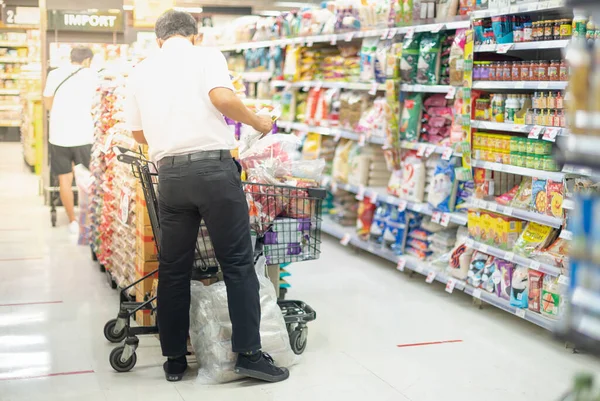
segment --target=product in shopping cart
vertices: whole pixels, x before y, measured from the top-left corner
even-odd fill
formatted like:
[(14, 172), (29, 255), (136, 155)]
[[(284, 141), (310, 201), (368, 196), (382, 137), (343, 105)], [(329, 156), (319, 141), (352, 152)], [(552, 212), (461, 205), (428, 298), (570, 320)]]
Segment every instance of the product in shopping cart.
[[(192, 282), (191, 291), (190, 328), (190, 337), (193, 347), (198, 359), (201, 363), (198, 373), (198, 381), (204, 384), (223, 383), (242, 378), (234, 372), (237, 355), (232, 352), (231, 338), (232, 330), (229, 315), (227, 294), (224, 282), (219, 282), (209, 286), (205, 286), (197, 282)], [(277, 303), (277, 299), (273, 285), (265, 275), (265, 258), (261, 257), (255, 266), (260, 286), (261, 314), (260, 334), (263, 351), (271, 355), (278, 366), (289, 367), (297, 362), (297, 358), (291, 349), (285, 322), (280, 308)]]
[(528, 306), (528, 299), (529, 281), (528, 268), (520, 266), (514, 269), (511, 284), (511, 289), (510, 304), (519, 308), (526, 309)]

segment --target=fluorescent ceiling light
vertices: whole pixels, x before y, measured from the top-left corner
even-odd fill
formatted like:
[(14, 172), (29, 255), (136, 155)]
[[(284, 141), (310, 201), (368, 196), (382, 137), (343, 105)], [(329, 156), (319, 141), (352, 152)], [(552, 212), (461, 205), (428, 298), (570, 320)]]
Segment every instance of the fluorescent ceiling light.
[(177, 11), (181, 11), (191, 13), (201, 13), (203, 12), (203, 8), (201, 7), (174, 7), (173, 9)]
[(130, 11), (134, 10), (134, 6), (132, 5), (124, 5), (123, 4), (122, 9), (126, 11)]
[(259, 15), (264, 16), (276, 17), (281, 15), (282, 13), (281, 11), (271, 10), (264, 10), (266, 11), (262, 11), (258, 12)]
[(296, 2), (289, 2), (283, 1), (285, 2), (275, 2), (273, 5), (276, 7), (300, 8), (310, 7), (314, 7), (318, 5), (319, 4), (314, 3)]

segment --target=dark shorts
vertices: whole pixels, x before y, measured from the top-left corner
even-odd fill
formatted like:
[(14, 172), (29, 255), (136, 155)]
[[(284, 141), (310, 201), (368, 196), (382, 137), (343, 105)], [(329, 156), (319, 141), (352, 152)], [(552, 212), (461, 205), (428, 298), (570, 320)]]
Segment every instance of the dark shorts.
[(92, 145), (87, 145), (71, 147), (64, 147), (50, 144), (51, 160), (51, 172), (55, 175), (61, 175), (71, 173), (73, 169), (73, 165), (82, 164), (87, 168), (89, 168), (91, 156), (91, 151)]

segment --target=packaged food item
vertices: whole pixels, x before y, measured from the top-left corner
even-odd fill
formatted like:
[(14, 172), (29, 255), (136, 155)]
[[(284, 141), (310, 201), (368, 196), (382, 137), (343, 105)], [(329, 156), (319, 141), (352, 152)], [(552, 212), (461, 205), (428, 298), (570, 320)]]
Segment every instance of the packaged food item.
[(358, 217), (356, 225), (357, 234), (362, 240), (367, 240), (370, 234), (371, 228), (376, 207), (376, 205), (372, 203), (369, 198), (365, 198), (359, 203), (358, 210)]
[(485, 269), (492, 265), (493, 265), (494, 257), (483, 253), (478, 251), (475, 251), (472, 256), (470, 263), (468, 275), (466, 280), (468, 284), (476, 288), (480, 288), (482, 286), (484, 273)]
[(548, 197), (546, 191), (547, 181), (543, 179), (533, 178), (532, 183), (532, 193), (530, 209), (536, 212), (545, 214), (547, 209)]
[(489, 257), (492, 259), (488, 259), (481, 273), (481, 281), (482, 279), (481, 288), (490, 293), (496, 293), (499, 283), (496, 283), (497, 278), (496, 271), (495, 257)]
[(400, 188), (400, 197), (403, 199), (416, 202), (423, 202), (426, 178), (426, 170), (423, 161), (414, 154), (407, 156), (402, 164), (402, 182)]
[(435, 167), (432, 184), (428, 194), (428, 203), (434, 209), (443, 212), (453, 212), (456, 204), (456, 195), (458, 183), (455, 176), (454, 170), (455, 166), (451, 162), (440, 159)]
[(560, 286), (558, 283), (558, 278), (546, 274), (543, 278), (543, 285), (541, 293), (541, 306), (540, 310), (541, 314), (547, 317), (555, 319), (560, 316), (562, 309), (562, 295), (560, 291)]
[(536, 251), (532, 254), (532, 258), (541, 263), (544, 263), (552, 266), (556, 266), (565, 269), (568, 265), (568, 261), (569, 241), (562, 238), (557, 238), (546, 248)]
[(501, 298), (508, 300), (510, 300), (511, 294), (512, 280), (514, 269), (515, 267), (513, 263), (507, 261), (502, 259), (497, 258), (495, 259), (496, 267), (496, 273), (497, 281), (499, 278), (499, 284), (497, 287), (497, 295)]
[(528, 306), (528, 297), (529, 283), (528, 268), (519, 266), (515, 268), (513, 274), (511, 284), (511, 289), (510, 304), (518, 308), (526, 309)]
[(438, 84), (440, 73), (440, 66), (441, 60), (440, 56), (441, 44), (441, 34), (431, 34), (427, 33), (422, 35), (420, 42), (420, 49), (417, 70), (416, 82), (421, 84), (432, 85)]
[(400, 62), (400, 74), (402, 82), (412, 84), (416, 83), (419, 57), (420, 41), (420, 34), (415, 34), (411, 37), (405, 37), (402, 49), (402, 56)]
[(407, 236), (406, 223), (406, 213), (397, 211), (397, 208), (392, 208), (388, 217), (387, 217), (385, 229), (383, 237), (384, 246), (398, 254), (403, 254)]
[(520, 186), (521, 185), (515, 185), (510, 191), (495, 198), (497, 203), (503, 205), (507, 205), (511, 203), (516, 196), (519, 190)]
[(404, 103), (404, 107), (402, 108), (402, 112), (400, 124), (400, 130), (401, 138), (408, 141), (415, 142), (418, 140), (421, 129), (421, 118), (423, 102), (422, 94), (418, 93), (412, 93), (406, 96)]
[(538, 271), (530, 269), (528, 273), (529, 274), (528, 293), (528, 308), (533, 311), (539, 313), (540, 309), (541, 295), (543, 283), (543, 278), (544, 274)]
[(556, 182), (548, 179), (546, 191), (547, 195), (547, 205), (546, 214), (553, 217), (562, 218), (563, 216), (564, 183), (560, 182)]
[(386, 226), (386, 221), (390, 214), (392, 206), (384, 203), (381, 203), (377, 206), (370, 229), (370, 240), (380, 244), (383, 242), (383, 237)]
[(532, 201), (532, 178), (528, 177), (523, 177), (517, 193), (515, 197), (510, 204), (513, 207), (523, 209), (529, 209)]
[(549, 241), (552, 240), (552, 235), (553, 231), (552, 227), (547, 226), (534, 222), (528, 222), (524, 230), (519, 237), (514, 247), (515, 252), (525, 257), (529, 257), (537, 250), (546, 247)]

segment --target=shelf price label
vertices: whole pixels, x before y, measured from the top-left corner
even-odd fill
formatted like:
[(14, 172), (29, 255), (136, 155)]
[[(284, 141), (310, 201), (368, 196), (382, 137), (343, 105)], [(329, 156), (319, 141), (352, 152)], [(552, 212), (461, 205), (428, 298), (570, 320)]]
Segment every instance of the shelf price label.
[(451, 86), (447, 93), (445, 97), (447, 99), (454, 99), (456, 94), (456, 88), (457, 87)]
[(431, 31), (433, 33), (437, 33), (441, 31), (443, 29), (445, 24), (442, 23), (433, 25)]
[(425, 157), (427, 158), (431, 156), (435, 151), (436, 150), (436, 146), (434, 145), (427, 145), (425, 151)]
[(451, 159), (453, 154), (453, 150), (451, 147), (446, 147), (442, 153), (442, 159), (445, 160), (449, 160)]
[(423, 157), (425, 153), (427, 147), (428, 146), (424, 144), (420, 144), (418, 147), (416, 155), (419, 157)]
[(344, 246), (346, 246), (350, 243), (351, 237), (352, 236), (348, 233), (344, 234), (340, 241), (340, 244)]
[(389, 30), (383, 30), (382, 34), (381, 35), (380, 39), (383, 40), (387, 39), (389, 32)]
[(337, 182), (333, 180), (331, 183), (331, 192), (335, 193), (336, 191), (337, 193), (338, 186)]
[(351, 42), (354, 36), (354, 33), (352, 32), (345, 34), (345, 41), (347, 42)]
[(337, 43), (337, 35), (331, 35), (330, 38), (330, 45), (335, 46)]
[(482, 293), (481, 289), (475, 289), (472, 294), (472, 295), (474, 298), (481, 299), (481, 295)]
[(533, 139), (538, 139), (543, 132), (545, 127), (536, 125), (531, 130), (528, 136), (528, 138)]
[(316, 90), (320, 90), (322, 88), (323, 82), (319, 80), (315, 82), (314, 87)]
[(398, 211), (400, 212), (404, 212), (407, 208), (408, 204), (409, 203), (405, 200), (400, 199), (398, 205)]
[(513, 212), (513, 208), (511, 207), (504, 207), (504, 211), (503, 212), (505, 215), (512, 216)]
[(560, 274), (558, 278), (558, 283), (562, 285), (568, 286), (569, 284), (569, 277), (563, 274)]
[(515, 124), (513, 124), (511, 128), (512, 131), (515, 132), (521, 132), (525, 129), (525, 125)]
[(435, 279), (437, 275), (437, 272), (433, 271), (430, 271), (427, 276), (426, 280), (426, 283), (431, 284)]
[(544, 131), (544, 133), (542, 139), (546, 140), (547, 141), (554, 142), (556, 141), (556, 137), (560, 134), (561, 129), (557, 127), (547, 127)]
[(362, 147), (363, 146), (365, 145), (366, 141), (366, 135), (364, 134), (362, 134), (359, 136), (358, 145)]
[(361, 200), (365, 199), (364, 198), (365, 192), (366, 191), (364, 186), (362, 185), (360, 185), (357, 192), (356, 199)]
[(465, 244), (468, 248), (472, 248), (474, 247), (474, 243), (473, 239), (469, 238), (467, 238), (466, 242), (465, 240)]
[(440, 224), (445, 227), (448, 227), (449, 224), (451, 219), (451, 214), (449, 213), (442, 213), (441, 219), (440, 220)]
[(308, 92), (310, 89), (310, 84), (306, 83), (303, 87), (302, 89), (304, 92)]
[(560, 238), (564, 239), (568, 241), (572, 240), (573, 239), (573, 235), (572, 231), (566, 230), (563, 229), (560, 234)]
[(414, 27), (409, 27), (406, 33), (405, 38), (412, 38), (414, 35), (415, 31)]
[(373, 96), (375, 95), (378, 89), (379, 84), (377, 82), (373, 82), (370, 89), (368, 93)]
[(396, 29), (390, 29), (387, 37), (389, 39), (393, 39), (397, 32)]
[(434, 211), (432, 215), (431, 221), (435, 223), (439, 224), (442, 216), (442, 213), (438, 211)]
[(483, 253), (487, 253), (489, 248), (488, 245), (484, 244), (481, 244), (478, 248), (479, 251)]
[(543, 81), (539, 83), (538, 86), (539, 89), (547, 89), (549, 86), (548, 82)]
[(537, 261), (531, 261), (529, 267), (532, 269), (540, 271), (539, 270), (541, 266), (541, 263)]
[(313, 45), (313, 41), (309, 39), (306, 44), (308, 48), (309, 47), (312, 47)]
[(497, 53), (501, 54), (505, 54), (506, 53), (513, 48), (514, 44), (512, 43), (508, 44), (501, 44), (497, 46)]
[(451, 294), (452, 294), (457, 283), (455, 278), (448, 278), (445, 289), (445, 291)]
[(341, 138), (342, 134), (342, 132), (340, 130), (336, 129), (332, 129), (331, 132), (333, 134), (335, 143), (336, 142), (339, 142)]
[(525, 309), (520, 308), (516, 308), (515, 315), (523, 319), (525, 319), (526, 313)]
[(399, 258), (396, 266), (397, 270), (402, 271), (402, 273), (405, 269), (406, 265), (406, 259), (402, 258)]
[(425, 271), (424, 270), (423, 266), (419, 263), (415, 268), (415, 271), (420, 274), (421, 274)]
[(512, 262), (514, 260), (515, 254), (512, 252), (506, 252), (504, 256), (504, 259), (507, 261)]

